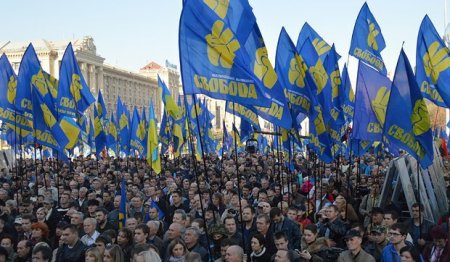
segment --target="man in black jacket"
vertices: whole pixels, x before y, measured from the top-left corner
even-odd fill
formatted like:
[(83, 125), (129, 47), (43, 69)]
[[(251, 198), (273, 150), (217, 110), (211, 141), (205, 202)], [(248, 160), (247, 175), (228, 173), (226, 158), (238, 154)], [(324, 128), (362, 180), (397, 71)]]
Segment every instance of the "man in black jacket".
[(284, 232), (286, 235), (289, 242), (289, 249), (294, 249), (300, 246), (301, 234), (299, 226), (293, 221), (283, 215), (280, 208), (275, 207), (270, 210), (270, 217), (272, 224), (272, 233), (274, 234), (278, 232)]
[(87, 248), (84, 244), (80, 241), (78, 233), (78, 228), (74, 225), (69, 224), (64, 227), (61, 238), (64, 243), (60, 248), (59, 246), (56, 256), (56, 262), (81, 262), (85, 261), (85, 252)]
[(344, 237), (348, 229), (348, 225), (344, 221), (340, 219), (339, 214), (338, 208), (334, 205), (329, 205), (325, 211), (326, 218), (323, 223), (319, 229), (319, 236), (324, 237), (329, 241), (329, 245), (335, 247), (341, 248), (345, 248)]

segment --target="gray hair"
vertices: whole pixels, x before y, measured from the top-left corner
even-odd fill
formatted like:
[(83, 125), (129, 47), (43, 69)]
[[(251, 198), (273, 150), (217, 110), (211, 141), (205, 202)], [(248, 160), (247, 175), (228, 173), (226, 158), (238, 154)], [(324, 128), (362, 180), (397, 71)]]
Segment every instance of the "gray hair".
[(97, 223), (97, 220), (95, 218), (87, 217), (89, 218), (85, 218), (84, 221), (84, 222), (88, 222), (89, 223), (95, 227), (96, 227)]

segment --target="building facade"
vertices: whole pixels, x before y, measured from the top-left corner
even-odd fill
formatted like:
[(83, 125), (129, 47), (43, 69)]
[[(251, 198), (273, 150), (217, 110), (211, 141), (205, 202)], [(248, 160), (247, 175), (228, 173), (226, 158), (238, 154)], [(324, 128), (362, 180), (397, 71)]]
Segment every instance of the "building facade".
[[(83, 75), (95, 98), (97, 98), (99, 90), (101, 91), (109, 114), (115, 114), (118, 96), (132, 113), (135, 106), (141, 113), (143, 108), (148, 111), (150, 99), (152, 99), (158, 121), (161, 121), (162, 103), (158, 92), (157, 77), (153, 70), (157, 68), (156, 72), (164, 79), (175, 99), (179, 96), (179, 91), (181, 88), (178, 71), (174, 68), (170, 68), (159, 65), (153, 62), (143, 68), (138, 72), (133, 72), (107, 64), (104, 58), (98, 54), (92, 37), (87, 36), (80, 39), (57, 41), (39, 40), (31, 42), (35, 49), (43, 69), (58, 79), (61, 62), (67, 45), (72, 42), (74, 52)], [(23, 55), (30, 42), (14, 43), (9, 42), (1, 46), (0, 52), (6, 54), (15, 72), (18, 73)], [(150, 64), (152, 70), (148, 69)]]

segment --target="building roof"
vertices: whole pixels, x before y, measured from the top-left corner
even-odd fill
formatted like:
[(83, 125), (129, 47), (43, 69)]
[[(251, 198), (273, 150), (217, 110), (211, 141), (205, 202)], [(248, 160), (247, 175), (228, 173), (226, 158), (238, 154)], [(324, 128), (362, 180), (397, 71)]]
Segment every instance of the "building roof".
[(155, 62), (151, 61), (151, 62), (139, 70), (156, 70), (154, 69), (158, 70), (158, 69), (162, 68), (161, 65), (160, 65)]

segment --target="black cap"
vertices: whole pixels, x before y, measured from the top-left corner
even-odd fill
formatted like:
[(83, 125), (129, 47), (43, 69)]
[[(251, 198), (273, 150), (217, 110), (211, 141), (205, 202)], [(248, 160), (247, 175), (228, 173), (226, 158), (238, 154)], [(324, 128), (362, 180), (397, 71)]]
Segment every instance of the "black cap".
[(351, 238), (354, 237), (360, 237), (361, 239), (361, 235), (359, 231), (357, 230), (352, 229), (352, 230), (347, 231), (346, 235), (345, 235), (344, 239), (346, 239), (346, 240)]

